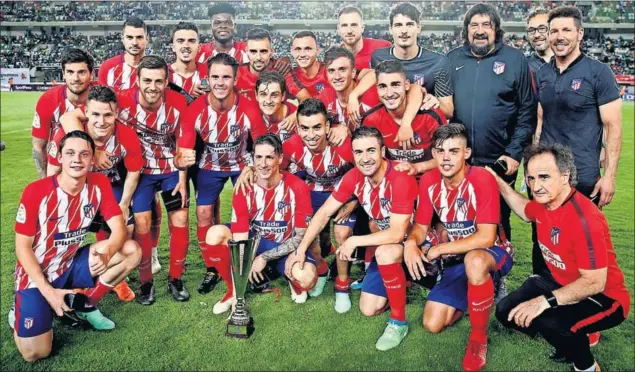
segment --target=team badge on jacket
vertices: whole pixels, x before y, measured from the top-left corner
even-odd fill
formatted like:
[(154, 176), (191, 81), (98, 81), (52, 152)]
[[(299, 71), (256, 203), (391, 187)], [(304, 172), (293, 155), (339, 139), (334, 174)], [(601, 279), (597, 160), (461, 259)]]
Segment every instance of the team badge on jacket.
[(498, 75), (502, 74), (505, 70), (505, 63), (496, 61), (493, 65), (493, 71)]
[(573, 79), (571, 83), (571, 86), (572, 90), (576, 91), (580, 88), (582, 83), (582, 79)]

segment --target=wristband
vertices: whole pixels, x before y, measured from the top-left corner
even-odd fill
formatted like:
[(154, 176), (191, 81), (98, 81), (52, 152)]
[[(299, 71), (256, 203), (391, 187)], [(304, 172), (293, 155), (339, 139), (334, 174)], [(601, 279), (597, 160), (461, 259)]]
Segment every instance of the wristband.
[(427, 259), (427, 256), (432, 247), (431, 243), (430, 245), (427, 246), (427, 248), (424, 253), (424, 255)]
[(558, 307), (558, 303), (556, 298), (552, 291), (549, 296), (550, 297), (545, 296), (549, 305), (551, 308), (555, 308)]

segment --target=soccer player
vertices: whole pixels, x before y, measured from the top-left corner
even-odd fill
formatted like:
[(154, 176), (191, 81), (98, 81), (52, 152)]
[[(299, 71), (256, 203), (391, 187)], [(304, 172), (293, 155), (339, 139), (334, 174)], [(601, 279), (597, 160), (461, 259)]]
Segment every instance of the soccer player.
[[(471, 330), (463, 364), (464, 371), (476, 371), (485, 367), (487, 348), (487, 329), (491, 307), (494, 303), (494, 283), (509, 272), (512, 266), (511, 245), (504, 237), (500, 228), (500, 202), (494, 178), (484, 169), (466, 164), (471, 153), (465, 128), (462, 124), (448, 124), (436, 130), (433, 136), (433, 154), (438, 164), (438, 168), (425, 174), (420, 179), (418, 204), (414, 225), (404, 245), (403, 256), (410, 275), (418, 280), (423, 274), (421, 270), (424, 261), (428, 263), (440, 258), (443, 265), (443, 275), (428, 295), (423, 316), (423, 327), (431, 333), (439, 333), (452, 324), (469, 309)], [(436, 245), (421, 251), (419, 247), (425, 240), (435, 212), (448, 236), (449, 242)]]
[(573, 362), (574, 371), (600, 371), (599, 365), (590, 352), (588, 334), (617, 326), (627, 318), (630, 308), (630, 294), (624, 283), (624, 275), (618, 265), (606, 217), (589, 199), (575, 189), (576, 168), (572, 151), (559, 144), (541, 144), (527, 150), (524, 155), (527, 172), (527, 183), (532, 192), (534, 199), (530, 201), (518, 193), (501, 179), (496, 177), (501, 193), (514, 212), (524, 221), (536, 223), (539, 243), (549, 271), (530, 276), (520, 288), (512, 292), (497, 305), (496, 317), (505, 326), (533, 336), (539, 332), (548, 343), (556, 348), (550, 359)]
[[(305, 233), (311, 213), (308, 187), (302, 180), (291, 174), (280, 170), (282, 160), (282, 144), (278, 137), (272, 134), (265, 134), (256, 140), (254, 146), (254, 162), (258, 178), (252, 189), (246, 193), (240, 192), (234, 195), (232, 203), (232, 214), (231, 231), (226, 225), (215, 225), (207, 232), (206, 243), (211, 250), (221, 252), (219, 266), (220, 275), (231, 277), (231, 254), (227, 245), (229, 240), (244, 240), (256, 234), (260, 236), (260, 243), (256, 251), (249, 277), (249, 282), (256, 283), (263, 280), (263, 270), (268, 266), (273, 267), (281, 276), (288, 272), (287, 277), (290, 281), (291, 295), (293, 303), (304, 303), (308, 296), (306, 292), (314, 286), (317, 279), (316, 263), (309, 254), (306, 258), (309, 262), (301, 267), (285, 269), (290, 254), (296, 250)], [(228, 282), (228, 293), (214, 306), (213, 313), (219, 314), (230, 309), (235, 297), (231, 278)]]
[(182, 88), (190, 97), (195, 98), (206, 93), (206, 88), (201, 84), (207, 75), (207, 67), (205, 63), (198, 63), (195, 58), (200, 46), (199, 41), (199, 32), (197, 27), (194, 23), (186, 22), (179, 22), (175, 27), (172, 33), (172, 50), (175, 54), (176, 58), (174, 63), (169, 66), (169, 81)]
[(235, 18), (236, 12), (233, 6), (228, 3), (216, 3), (209, 9), (208, 14), (210, 18), (212, 32), (214, 40), (212, 42), (203, 44), (198, 52), (196, 59), (198, 63), (206, 64), (209, 59), (220, 53), (224, 53), (228, 54), (237, 60), (240, 64), (249, 63), (248, 56), (246, 52), (246, 43), (241, 41), (234, 41), (235, 31)]
[(535, 75), (543, 65), (549, 63), (554, 53), (548, 40), (549, 34), (548, 10), (541, 8), (535, 8), (527, 17), (527, 27), (526, 32), (530, 44), (534, 52), (528, 58), (528, 63)]
[(317, 98), (319, 94), (324, 88), (327, 82), (324, 66), (317, 59), (321, 49), (318, 44), (317, 37), (312, 31), (298, 31), (292, 38), (291, 49), (291, 53), (295, 61), (298, 66), (292, 69), (290, 73), (286, 75), (286, 79), (287, 91), (301, 102), (309, 98)]
[[(88, 135), (79, 131), (72, 131), (62, 139), (57, 156), (62, 168), (61, 174), (36, 181), (27, 186), (22, 194), (16, 217), (15, 234), (17, 263), (15, 270), (15, 320), (13, 324), (15, 344), (25, 361), (33, 361), (47, 357), (51, 352), (53, 341), (53, 315), (62, 316), (64, 312), (71, 311), (65, 297), (73, 293), (72, 288), (94, 287), (87, 294), (89, 311), (83, 312), (75, 311), (78, 317), (86, 320), (98, 330), (111, 330), (116, 324), (103, 316), (96, 306), (100, 299), (138, 265), (140, 258), (140, 248), (134, 241), (126, 239), (126, 230), (120, 209), (115, 199), (107, 177), (102, 174), (90, 173), (95, 145)], [(112, 232), (108, 239), (89, 245), (83, 245), (89, 227), (97, 213), (102, 215)]]
[(407, 150), (403, 150), (398, 141), (397, 135), (401, 125), (408, 101), (407, 92), (412, 86), (406, 77), (406, 73), (401, 63), (392, 59), (379, 64), (375, 71), (377, 75), (377, 91), (382, 105), (374, 108), (367, 112), (362, 121), (361, 125), (375, 127), (382, 133), (387, 150), (387, 157), (392, 160), (410, 163), (417, 174), (421, 174), (437, 167), (437, 163), (430, 151), (432, 143), (432, 136), (435, 130), (447, 121), (439, 109), (419, 110), (411, 125), (414, 139), (414, 146)]
[[(375, 257), (368, 269), (364, 279), (360, 301), (360, 311), (367, 316), (373, 316), (381, 313), (386, 309), (389, 299), (391, 311), (388, 324), (383, 334), (376, 343), (376, 349), (387, 350), (398, 346), (407, 334), (408, 328), (405, 315), (406, 295), (406, 279), (400, 261), (401, 244), (410, 225), (416, 197), (417, 187), (415, 179), (405, 173), (394, 170), (392, 162), (384, 158), (386, 150), (381, 133), (375, 128), (363, 126), (354, 131), (352, 135), (352, 145), (356, 168), (350, 170), (311, 220), (305, 235), (296, 252), (290, 255), (287, 265), (288, 273), (297, 262), (302, 267), (308, 248), (329, 221), (352, 196), (356, 197), (373, 222), (375, 232), (368, 235), (351, 236), (340, 245), (336, 253), (341, 261), (349, 261), (356, 247), (378, 246)], [(349, 285), (339, 281), (339, 271), (335, 287)]]
[(98, 81), (100, 85), (106, 85), (112, 87), (117, 93), (121, 90), (135, 88), (137, 85), (137, 75), (136, 70), (141, 59), (145, 56), (145, 51), (149, 40), (146, 23), (138, 17), (130, 17), (123, 23), (122, 37), (122, 41), (125, 51), (123, 54), (115, 56), (103, 62), (100, 67), (99, 72)]
[(32, 137), (33, 157), (37, 174), (41, 179), (47, 176), (47, 146), (59, 128), (60, 117), (65, 113), (81, 108), (85, 105), (93, 76), (94, 61), (91, 55), (81, 49), (71, 48), (62, 55), (61, 63), (65, 84), (52, 87), (48, 90), (38, 99), (32, 124)]
[(177, 169), (174, 163), (176, 152), (174, 137), (182, 135), (182, 117), (187, 106), (185, 98), (172, 90), (166, 89), (168, 82), (168, 66), (162, 58), (155, 56), (145, 56), (139, 63), (137, 70), (138, 88), (122, 91), (118, 94), (119, 119), (135, 130), (141, 142), (144, 165), (137, 188), (132, 197), (132, 210), (134, 214), (135, 230), (135, 238), (142, 250), (142, 258), (139, 268), (139, 277), (141, 285), (138, 301), (144, 305), (152, 305), (155, 300), (155, 292), (151, 268), (152, 238), (150, 233), (151, 221), (151, 208), (154, 203), (155, 194), (160, 191), (168, 216), (170, 262), (168, 281), (168, 291), (176, 301), (187, 301), (190, 295), (184, 287), (181, 277), (189, 243), (188, 216), (188, 200), (186, 171)]
[(272, 57), (274, 52), (271, 43), (271, 37), (268, 31), (261, 28), (255, 28), (248, 31), (247, 36), (247, 54), (250, 62), (239, 67), (236, 88), (239, 94), (253, 101), (256, 101), (255, 85), (262, 72), (269, 68), (274, 61)]
[(278, 71), (265, 71), (260, 76), (255, 84), (256, 98), (268, 133), (277, 134), (283, 143), (289, 139), (297, 130), (286, 130), (281, 125), (285, 118), (289, 117), (296, 112), (297, 108), (294, 104), (285, 99), (286, 84), (284, 78)]
[[(217, 265), (219, 252), (210, 249), (205, 243), (206, 233), (212, 225), (220, 223), (212, 218), (214, 205), (218, 200), (224, 186), (229, 178), (235, 183), (242, 169), (253, 162), (252, 155), (247, 150), (248, 135), (254, 140), (260, 135), (266, 133), (265, 125), (256, 103), (237, 95), (234, 89), (238, 67), (238, 62), (228, 54), (220, 53), (208, 60), (208, 77), (211, 90), (209, 94), (200, 97), (190, 106), (183, 118), (182, 134), (178, 140), (179, 149), (192, 149), (197, 136), (201, 137), (206, 146), (199, 163), (198, 186), (196, 197), (197, 235), (203, 257), (207, 270), (198, 288), (199, 293), (207, 293), (213, 289), (218, 280), (217, 274), (220, 270)], [(231, 277), (222, 276), (227, 283), (231, 282)]]

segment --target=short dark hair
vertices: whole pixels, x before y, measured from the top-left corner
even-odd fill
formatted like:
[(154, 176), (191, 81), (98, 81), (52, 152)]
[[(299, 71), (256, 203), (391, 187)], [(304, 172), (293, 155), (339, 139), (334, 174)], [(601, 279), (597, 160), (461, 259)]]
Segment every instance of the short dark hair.
[(254, 143), (254, 150), (257, 145), (262, 145), (264, 144), (269, 145), (274, 148), (275, 154), (279, 156), (282, 154), (282, 143), (280, 139), (277, 135), (271, 133), (267, 133), (258, 137)]
[(343, 57), (349, 59), (352, 68), (355, 69), (355, 58), (350, 50), (342, 47), (335, 46), (330, 48), (325, 52), (324, 59), (324, 66), (327, 67), (337, 59)]
[(324, 104), (321, 100), (315, 98), (311, 98), (302, 102), (298, 107), (297, 112), (297, 116), (311, 116), (317, 114), (322, 114), (328, 120), (328, 116), (326, 108)]
[(137, 76), (140, 77), (142, 69), (148, 69), (152, 70), (157, 69), (161, 69), (165, 72), (166, 80), (168, 76), (168, 66), (164, 59), (158, 56), (154, 55), (148, 55), (143, 57), (142, 57), (137, 67)]
[(577, 169), (575, 165), (573, 153), (569, 147), (556, 143), (551, 144), (543, 144), (533, 145), (526, 148), (523, 155), (525, 161), (524, 166), (526, 170), (529, 162), (535, 157), (544, 154), (551, 154), (554, 158), (560, 173), (563, 174), (569, 171), (569, 184), (573, 187), (577, 185)]
[(394, 18), (398, 15), (402, 15), (406, 16), (414, 21), (418, 24), (420, 24), (420, 20), (421, 14), (420, 10), (414, 5), (405, 1), (404, 3), (400, 3), (393, 6), (390, 11), (389, 16), (389, 22), (392, 27)]
[(147, 33), (147, 26), (144, 21), (141, 18), (134, 16), (127, 18), (123, 25), (123, 28), (127, 27), (138, 28), (143, 28), (145, 33), (146, 31)]
[(537, 7), (537, 8), (532, 9), (528, 16), (527, 15), (526, 21), (528, 22), (533, 18), (539, 15), (545, 15), (549, 14), (549, 11), (546, 9), (541, 7)]
[(267, 39), (270, 43), (272, 42), (270, 33), (266, 30), (262, 28), (253, 28), (247, 32), (247, 40), (262, 40)]
[(464, 138), (469, 147), (467, 131), (464, 125), (457, 123), (452, 123), (438, 127), (433, 134), (432, 143), (433, 148), (441, 148), (444, 142), (449, 139), (456, 138)]
[(211, 66), (215, 64), (226, 65), (232, 67), (233, 73), (234, 78), (236, 78), (239, 65), (238, 61), (233, 57), (228, 54), (224, 53), (219, 53), (213, 57), (208, 60), (207, 65), (208, 71), (211, 71)]
[(550, 23), (553, 19), (558, 18), (573, 18), (575, 24), (578, 29), (582, 28), (582, 15), (581, 11), (577, 8), (572, 6), (561, 6), (551, 10), (548, 14), (548, 22)]
[(84, 140), (88, 142), (91, 148), (93, 153), (95, 152), (95, 144), (92, 138), (86, 133), (80, 130), (74, 130), (64, 135), (60, 142), (58, 150), (58, 154), (61, 154), (67, 140), (73, 138), (79, 138)]
[(175, 35), (177, 31), (184, 30), (190, 30), (196, 32), (198, 36), (199, 32), (198, 28), (194, 23), (190, 22), (179, 22), (174, 28), (172, 31), (171, 39), (173, 40)]
[(294, 34), (292, 38), (291, 43), (292, 44), (295, 39), (309, 37), (313, 38), (315, 40), (316, 44), (318, 43), (316, 34), (314, 32), (307, 30), (302, 30), (304, 31), (300, 31)]
[(377, 66), (375, 70), (377, 77), (381, 74), (401, 73), (406, 76), (405, 70), (401, 62), (394, 60), (387, 60), (380, 62)]
[(380, 149), (384, 147), (384, 142), (383, 137), (381, 133), (377, 128), (368, 126), (361, 126), (353, 131), (351, 138), (351, 142), (352, 142), (358, 139), (365, 138), (376, 138), (380, 146)]
[(71, 48), (66, 50), (62, 56), (61, 61), (62, 71), (65, 71), (65, 65), (73, 63), (85, 63), (89, 71), (92, 72), (94, 67), (94, 60), (91, 54), (81, 49), (77, 48)]
[(338, 20), (342, 15), (355, 13), (359, 15), (362, 19), (363, 21), (363, 14), (360, 8), (356, 7), (358, 6), (348, 5), (350, 6), (345, 6), (340, 9), (337, 16)]
[(223, 13), (230, 14), (233, 19), (236, 15), (236, 11), (234, 7), (230, 4), (228, 3), (217, 3), (208, 9), (208, 17), (212, 17), (217, 14), (221, 14)]
[(478, 3), (471, 7), (465, 14), (463, 22), (462, 37), (465, 44), (469, 43), (468, 32), (469, 25), (472, 18), (476, 15), (485, 15), (489, 16), (491, 22), (495, 30), (495, 42), (501, 41), (505, 32), (502, 28), (501, 24), (501, 20), (499, 15), (496, 9), (493, 5), (484, 3)]
[(95, 101), (103, 103), (109, 103), (107, 104), (113, 103), (117, 104), (117, 96), (113, 89), (108, 86), (102, 85), (97, 85), (90, 88), (88, 95), (87, 101)]
[(285, 78), (277, 71), (263, 71), (260, 76), (256, 83), (255, 88), (257, 94), (260, 85), (267, 85), (273, 83), (279, 84), (282, 94), (284, 94), (286, 90), (286, 85)]

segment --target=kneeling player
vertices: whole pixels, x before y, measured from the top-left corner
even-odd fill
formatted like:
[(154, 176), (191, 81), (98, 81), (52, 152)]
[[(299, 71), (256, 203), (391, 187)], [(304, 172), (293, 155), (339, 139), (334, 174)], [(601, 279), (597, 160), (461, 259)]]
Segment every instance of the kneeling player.
[(289, 130), (284, 129), (281, 123), (288, 117), (296, 112), (297, 107), (290, 102), (285, 100), (286, 83), (282, 75), (276, 71), (265, 71), (260, 76), (255, 85), (257, 102), (264, 121), (267, 132), (278, 135), (283, 143), (291, 137), (296, 131), (295, 129)]
[[(419, 188), (419, 203), (415, 217), (415, 224), (405, 244), (404, 259), (410, 273), (415, 278), (421, 277), (420, 271), (424, 261), (428, 262), (440, 258), (444, 264), (441, 278), (429, 294), (424, 310), (423, 327), (433, 333), (439, 333), (454, 322), (469, 308), (472, 329), (463, 363), (464, 371), (474, 371), (482, 369), (486, 364), (487, 341), (487, 329), (491, 308), (494, 302), (494, 281), (499, 280), (510, 271), (512, 266), (511, 245), (499, 235), (500, 207), (496, 181), (485, 169), (468, 165), (466, 161), (471, 154), (465, 127), (459, 124), (450, 124), (435, 130), (433, 137), (433, 155), (438, 163), (438, 168), (422, 175)], [(417, 247), (424, 242), (434, 213), (438, 215), (450, 241), (422, 250)]]
[[(224, 225), (215, 225), (208, 230), (206, 241), (209, 248), (222, 253), (221, 261), (217, 266), (222, 277), (231, 277), (231, 254), (227, 245), (230, 238), (237, 241), (248, 239), (251, 233), (261, 235), (260, 244), (256, 252), (249, 278), (250, 282), (255, 283), (263, 280), (263, 271), (267, 265), (272, 265), (279, 274), (284, 275), (287, 271), (291, 289), (291, 298), (296, 303), (304, 303), (308, 296), (306, 292), (314, 286), (317, 279), (317, 270), (315, 262), (309, 254), (307, 265), (285, 268), (290, 253), (296, 250), (306, 231), (307, 222), (311, 215), (309, 190), (302, 180), (291, 174), (280, 170), (282, 159), (282, 145), (278, 137), (272, 134), (265, 134), (256, 140), (254, 146), (254, 161), (258, 178), (252, 189), (244, 193), (240, 192), (234, 195), (232, 203), (233, 207), (231, 230)], [(212, 308), (215, 314), (223, 313), (231, 308), (234, 292), (232, 282), (228, 281), (228, 293)]]
[[(138, 265), (141, 255), (139, 246), (133, 240), (126, 240), (126, 230), (119, 206), (115, 200), (109, 181), (104, 175), (88, 172), (92, 165), (95, 144), (87, 134), (73, 130), (62, 139), (57, 157), (62, 166), (61, 174), (36, 181), (27, 186), (22, 195), (17, 214), (15, 228), (16, 233), (15, 306), (14, 339), (18, 349), (26, 361), (33, 361), (47, 357), (51, 352), (53, 336), (52, 325), (54, 313), (59, 316), (70, 310), (65, 301), (65, 295), (73, 293), (72, 288), (94, 287), (87, 294), (89, 301), (88, 312), (77, 312), (77, 316), (90, 322), (96, 329), (105, 330), (113, 329), (115, 325), (95, 308), (100, 299)], [(82, 246), (89, 227), (97, 213), (101, 214), (112, 232), (108, 239), (90, 245)]]

